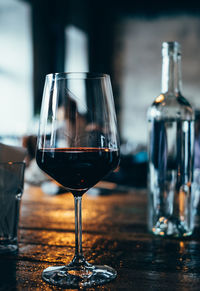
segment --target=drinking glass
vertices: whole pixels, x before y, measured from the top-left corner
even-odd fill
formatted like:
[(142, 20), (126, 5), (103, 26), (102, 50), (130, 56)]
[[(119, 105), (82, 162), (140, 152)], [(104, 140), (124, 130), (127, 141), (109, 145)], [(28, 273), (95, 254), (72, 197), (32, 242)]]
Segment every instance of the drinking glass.
[(15, 253), (18, 249), (18, 227), (20, 212), (21, 197), (22, 197), (24, 181), (24, 177), (25, 163), (23, 162), (1, 162), (0, 165), (0, 254), (7, 253)]
[(82, 195), (106, 175), (117, 167), (119, 160), (119, 146), (115, 112), (110, 77), (105, 74), (79, 73), (55, 73), (46, 76), (40, 119), (40, 123), (36, 155), (36, 159), (39, 167), (73, 194), (75, 205), (75, 254), (73, 260), (67, 266), (49, 267), (43, 271), (42, 278), (48, 283), (62, 287), (74, 288), (85, 287), (89, 287), (106, 283), (114, 279), (117, 274), (115, 270), (108, 266), (93, 265), (87, 262), (82, 251), (82, 231), (81, 208)]

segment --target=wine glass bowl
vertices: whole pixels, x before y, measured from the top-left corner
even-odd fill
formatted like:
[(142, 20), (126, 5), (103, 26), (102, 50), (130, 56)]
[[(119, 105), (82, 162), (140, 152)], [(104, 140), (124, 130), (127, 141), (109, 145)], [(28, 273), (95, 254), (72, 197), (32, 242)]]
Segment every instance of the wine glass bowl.
[(104, 74), (76, 73), (57, 73), (46, 76), (43, 98), (40, 117), (40, 124), (37, 144), (36, 159), (39, 167), (69, 191), (73, 194), (75, 203), (75, 254), (71, 263), (67, 266), (55, 267), (50, 267), (43, 271), (43, 279), (49, 283), (62, 287), (89, 287), (106, 283), (116, 277), (116, 271), (110, 267), (106, 266), (95, 266), (88, 263), (83, 256), (82, 247), (82, 237), (81, 204), (82, 196), (88, 189), (92, 187), (111, 171), (117, 167), (119, 160), (119, 144), (116, 123), (116, 119), (110, 77)]

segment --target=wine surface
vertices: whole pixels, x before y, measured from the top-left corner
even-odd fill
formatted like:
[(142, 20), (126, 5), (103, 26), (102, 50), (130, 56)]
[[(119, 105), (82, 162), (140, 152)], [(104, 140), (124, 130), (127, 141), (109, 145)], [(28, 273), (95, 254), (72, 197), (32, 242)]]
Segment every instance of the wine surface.
[(36, 157), (37, 162), (40, 168), (63, 186), (70, 190), (78, 191), (82, 191), (84, 192), (93, 186), (98, 182), (106, 175), (117, 167), (119, 159), (119, 151), (107, 148), (89, 148), (85, 147), (83, 148), (45, 148), (37, 150)]

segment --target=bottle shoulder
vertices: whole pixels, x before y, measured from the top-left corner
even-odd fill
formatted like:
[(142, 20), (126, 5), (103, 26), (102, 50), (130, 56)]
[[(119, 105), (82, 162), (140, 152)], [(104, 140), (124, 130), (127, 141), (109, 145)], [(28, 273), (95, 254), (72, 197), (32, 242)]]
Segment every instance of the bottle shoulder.
[(180, 94), (175, 95), (165, 94), (160, 94), (154, 101), (148, 110), (147, 116), (150, 120), (155, 118), (158, 119), (172, 119), (170, 118), (177, 119), (190, 120), (194, 120), (194, 112), (192, 107), (186, 98), (184, 97)]

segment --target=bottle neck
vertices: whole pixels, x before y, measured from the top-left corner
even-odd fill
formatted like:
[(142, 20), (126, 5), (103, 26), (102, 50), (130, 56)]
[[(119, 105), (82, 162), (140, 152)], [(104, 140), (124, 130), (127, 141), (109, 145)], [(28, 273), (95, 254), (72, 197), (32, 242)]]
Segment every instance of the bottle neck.
[(181, 56), (179, 53), (167, 51), (163, 56), (162, 71), (162, 93), (164, 93), (168, 95), (177, 95), (180, 93), (182, 84), (181, 83)]

